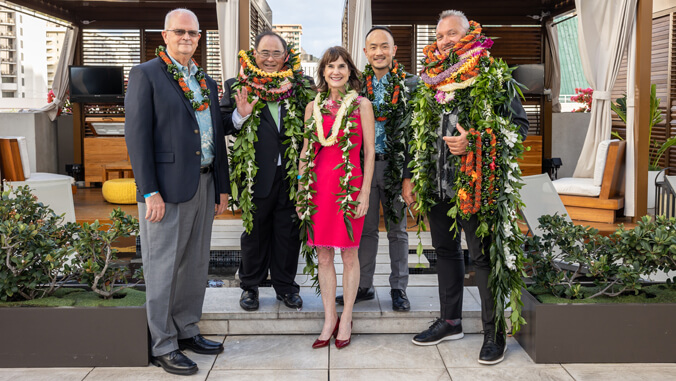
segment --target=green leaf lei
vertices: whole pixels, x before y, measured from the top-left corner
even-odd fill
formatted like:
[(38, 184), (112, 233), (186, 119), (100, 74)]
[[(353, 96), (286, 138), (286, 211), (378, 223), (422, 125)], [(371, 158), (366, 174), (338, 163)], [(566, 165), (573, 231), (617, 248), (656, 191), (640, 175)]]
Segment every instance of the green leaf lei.
[[(249, 118), (245, 121), (230, 150), (230, 170), (233, 205), (239, 206), (242, 211), (242, 221), (246, 232), (250, 233), (253, 227), (253, 213), (255, 209), (253, 202), (253, 188), (258, 169), (255, 157), (254, 143), (258, 141), (257, 132), (260, 122), (260, 115), (266, 103), (260, 100), (255, 106)], [(286, 140), (282, 143), (288, 146), (284, 153), (287, 174), (286, 178), (289, 182), (289, 198), (294, 201), (296, 198), (299, 152), (302, 148), (304, 131), (303, 126), (304, 109), (314, 95), (309, 80), (304, 76), (300, 66), (299, 54), (294, 51), (290, 43), (287, 49), (288, 59), (282, 70), (293, 69), (293, 76), (288, 77), (292, 84), (291, 93), (286, 99), (281, 100), (286, 108), (286, 113), (282, 120), (285, 131)], [(247, 78), (257, 78), (256, 74), (246, 69), (246, 78), (242, 77), (243, 69), (232, 88), (237, 89), (248, 86)], [(271, 80), (269, 89), (274, 91), (274, 87), (279, 85), (280, 79)], [(250, 103), (256, 96), (250, 92), (248, 99)], [(245, 53), (252, 57), (252, 50)]]
[[(512, 311), (510, 318), (513, 333), (517, 332), (525, 321), (521, 315), (522, 304), (520, 299), (524, 273), (523, 237), (517, 225), (517, 209), (523, 205), (519, 193), (522, 184), (517, 159), (521, 157), (524, 149), (517, 125), (501, 115), (508, 113), (511, 100), (522, 93), (511, 77), (512, 70), (502, 61), (483, 56), (478, 63), (480, 70), (473, 84), (468, 87), (456, 90), (454, 94), (437, 94), (426, 85), (420, 85), (413, 96), (412, 137), (409, 149), (412, 159), (409, 165), (412, 169), (412, 181), (416, 195), (416, 209), (420, 211), (418, 234), (426, 228), (422, 218), (434, 204), (433, 197), (436, 191), (436, 141), (442, 137), (437, 136), (436, 129), (440, 122), (440, 115), (444, 112), (458, 111), (459, 123), (467, 129), (473, 128), (480, 136), (467, 134), (470, 144), (467, 152), (481, 152), (481, 208), (476, 214), (481, 225), (476, 233), (478, 237), (491, 236), (493, 240), (489, 254), (492, 270), (489, 277), (489, 285), (495, 300), (496, 330), (506, 330), (507, 326), (503, 311), (510, 306)], [(458, 215), (467, 220), (470, 216), (460, 209), (459, 191), (468, 187), (471, 177), (461, 171), (461, 156), (449, 155), (449, 164), (455, 166), (456, 174), (454, 186), (455, 194), (449, 216), (454, 218)], [(477, 148), (491, 146), (491, 132), (496, 136), (495, 151)], [(448, 60), (457, 60), (457, 54), (449, 54)], [(418, 254), (422, 255), (422, 244), (418, 243)], [(446, 103), (440, 104), (437, 99), (446, 99)], [(493, 184), (492, 192), (489, 191), (489, 184)], [(450, 62), (449, 67), (456, 62)]]
[(376, 108), (372, 82), (375, 74), (371, 65), (367, 64), (362, 74), (362, 81), (364, 85), (360, 94), (370, 100), (374, 105), (374, 115), (377, 121), (385, 121), (386, 147), (386, 153), (388, 164), (385, 174), (385, 191), (386, 197), (384, 201), (385, 222), (388, 227), (390, 222), (398, 223), (404, 216), (404, 201), (401, 202), (402, 208), (396, 212), (393, 207), (394, 201), (401, 198), (403, 171), (405, 159), (405, 144), (404, 133), (410, 122), (410, 113), (408, 113), (407, 102), (409, 97), (408, 88), (403, 84), (406, 77), (405, 67), (393, 59), (393, 67), (390, 72), (389, 82), (385, 86), (386, 91), (383, 104)]
[[(318, 181), (314, 169), (316, 156), (321, 146), (317, 132), (317, 123), (322, 123), (311, 116), (305, 123), (306, 127), (304, 137), (309, 142), (305, 157), (300, 160), (306, 165), (299, 181), (298, 200), (298, 205), (300, 209), (301, 247), (301, 252), (306, 262), (303, 272), (313, 277), (313, 286), (318, 287), (317, 269), (315, 248), (307, 244), (307, 237), (314, 239), (312, 216), (316, 213), (316, 205), (312, 199), (316, 191), (310, 186)], [(360, 190), (348, 182), (355, 177), (351, 174), (355, 166), (350, 161), (350, 151), (357, 145), (350, 143), (350, 138), (357, 134), (352, 128), (356, 126), (354, 114), (359, 107), (359, 101), (356, 97), (352, 104), (348, 105), (339, 127), (343, 134), (337, 142), (342, 151), (342, 162), (333, 169), (342, 171), (340, 179), (341, 191), (337, 194), (338, 198), (336, 202), (339, 204), (350, 239), (354, 241), (352, 225), (349, 219), (354, 217), (354, 209), (359, 203), (351, 196)], [(314, 100), (315, 104), (321, 105), (321, 111), (323, 115), (332, 113), (325, 108), (329, 93), (317, 93)]]

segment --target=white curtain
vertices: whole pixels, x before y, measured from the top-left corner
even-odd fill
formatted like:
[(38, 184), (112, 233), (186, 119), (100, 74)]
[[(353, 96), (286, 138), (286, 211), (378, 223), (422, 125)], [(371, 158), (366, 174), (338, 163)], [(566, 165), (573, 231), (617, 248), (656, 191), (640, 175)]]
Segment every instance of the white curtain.
[(624, 212), (625, 216), (635, 216), (635, 204), (634, 200), (635, 190), (635, 136), (634, 132), (635, 98), (636, 52), (636, 17), (634, 17), (634, 21), (631, 29), (631, 33), (628, 51), (627, 80), (626, 87), (627, 99), (626, 104), (627, 108), (626, 113), (626, 142), (627, 140), (625, 155), (625, 201)]
[(559, 52), (558, 34), (556, 25), (553, 25), (553, 20), (550, 18), (546, 23), (548, 54), (546, 58), (545, 67), (547, 75), (545, 79), (545, 88), (551, 89), (552, 112), (561, 112), (561, 105), (559, 99), (561, 80), (560, 76), (561, 74)]
[(364, 52), (366, 33), (371, 29), (372, 25), (371, 0), (356, 0), (356, 8), (354, 20), (351, 23), (354, 30), (352, 41), (350, 45), (350, 53), (355, 64), (359, 70), (363, 70), (367, 62)]
[(79, 30), (78, 27), (73, 26), (66, 31), (57, 67), (54, 78), (52, 87), (55, 97), (53, 101), (40, 109), (40, 111), (46, 112), (52, 122), (56, 119), (58, 111), (64, 104), (69, 86), (69, 77), (68, 66), (72, 65), (76, 46), (76, 42)]
[(598, 145), (602, 141), (610, 138), (611, 128), (611, 92), (620, 68), (622, 57), (629, 43), (632, 26), (636, 14), (637, 0), (595, 0), (591, 1), (575, 0), (578, 16), (578, 34), (580, 54), (585, 77), (594, 91), (590, 122), (584, 145), (573, 176), (578, 177), (589, 178), (593, 176), (595, 158)]
[(239, 0), (218, 0), (217, 5), (217, 15), (221, 56), (221, 67), (224, 81), (237, 75), (239, 66), (237, 56), (239, 49), (238, 43), (239, 41)]

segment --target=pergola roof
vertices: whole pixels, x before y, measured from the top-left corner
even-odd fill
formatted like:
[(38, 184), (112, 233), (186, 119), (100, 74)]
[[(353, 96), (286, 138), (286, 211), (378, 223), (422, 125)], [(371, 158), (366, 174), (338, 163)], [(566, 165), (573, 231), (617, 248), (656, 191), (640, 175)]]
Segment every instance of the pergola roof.
[(476, 0), (454, 4), (450, 2), (435, 0), (373, 0), (371, 5), (373, 25), (420, 24), (436, 24), (439, 13), (447, 9), (457, 9), (463, 11), (469, 19), (475, 20), (482, 24), (491, 25), (541, 25), (540, 19), (549, 15), (555, 16), (574, 9), (575, 5), (574, 0), (523, 0), (515, 1), (493, 0)]
[(216, 11), (216, 0), (65, 0), (11, 0), (12, 3), (19, 5), (80, 25), (97, 28), (128, 28), (163, 29), (164, 14), (173, 9), (181, 7), (188, 8), (195, 12), (199, 20), (201, 29), (218, 29)]

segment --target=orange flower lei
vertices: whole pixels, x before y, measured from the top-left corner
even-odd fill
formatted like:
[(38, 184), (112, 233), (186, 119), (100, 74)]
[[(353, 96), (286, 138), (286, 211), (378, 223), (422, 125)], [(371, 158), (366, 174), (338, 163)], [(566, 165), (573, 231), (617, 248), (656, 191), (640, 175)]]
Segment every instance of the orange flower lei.
[(445, 53), (439, 50), (436, 41), (431, 44), (424, 47), (423, 50), (424, 57), (423, 61), (424, 67), (421, 72), (421, 77), (427, 86), (434, 89), (453, 83), (465, 81), (478, 76), (480, 70), (479, 65), (480, 58), (489, 56), (488, 50), (492, 45), (492, 40), (483, 36), (481, 25), (474, 21), (469, 21), (470, 27), (468, 34), (462, 38), (459, 42), (454, 45), (450, 53)]
[[(400, 65), (394, 58), (393, 63), (393, 67), (390, 72), (391, 77), (386, 89), (384, 102), (378, 109), (374, 108), (375, 116), (377, 121), (385, 121), (391, 118), (399, 105), (398, 105), (401, 89), (402, 82), (407, 77), (402, 64)], [(373, 79), (375, 75), (372, 66), (367, 64), (364, 70), (363, 75), (366, 91), (365, 95), (372, 103), (375, 99), (373, 88)]]
[[(476, 150), (470, 150), (466, 155), (461, 157), (461, 173), (467, 175), (468, 183), (467, 190), (461, 187), (458, 191), (460, 209), (466, 215), (474, 214), (478, 213), (481, 207), (482, 191), (482, 183), (483, 173), (485, 169), (482, 159), (483, 152), (481, 132), (471, 128), (469, 132), (470, 139), (476, 146)], [(492, 160), (487, 167), (490, 174), (488, 177), (488, 191), (486, 195), (489, 199), (484, 201), (489, 205), (495, 204), (494, 193), (495, 186), (496, 154), (497, 137), (489, 127), (484, 133), (490, 137), (490, 156)]]
[(199, 82), (203, 98), (201, 102), (194, 101), (194, 94), (184, 80), (183, 75), (179, 72), (177, 67), (171, 60), (165, 51), (165, 47), (159, 46), (156, 50), (156, 55), (161, 58), (163, 62), (167, 65), (167, 70), (173, 77), (176, 80), (183, 91), (185, 96), (190, 102), (195, 111), (204, 111), (210, 106), (210, 99), (209, 97), (210, 91), (207, 87), (204, 72), (202, 68), (198, 66), (194, 59), (190, 58), (192, 62), (198, 69), (195, 77)]

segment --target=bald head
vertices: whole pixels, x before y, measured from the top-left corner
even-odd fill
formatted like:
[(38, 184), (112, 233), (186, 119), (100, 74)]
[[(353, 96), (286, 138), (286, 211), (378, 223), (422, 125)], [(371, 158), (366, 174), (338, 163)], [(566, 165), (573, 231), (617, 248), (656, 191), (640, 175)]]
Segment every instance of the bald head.
[(396, 53), (397, 47), (391, 34), (387, 30), (381, 29), (373, 29), (366, 37), (364, 52), (377, 77), (380, 78), (392, 67), (392, 62)]
[(188, 9), (184, 8), (177, 8), (167, 13), (165, 17), (164, 30), (168, 30), (171, 29), (171, 23), (174, 18), (180, 15), (183, 16), (187, 16), (193, 19), (199, 30), (199, 24), (198, 19), (195, 13)]

